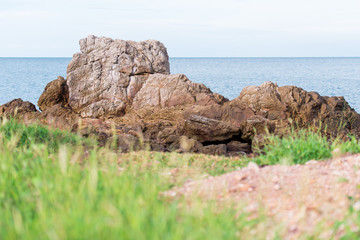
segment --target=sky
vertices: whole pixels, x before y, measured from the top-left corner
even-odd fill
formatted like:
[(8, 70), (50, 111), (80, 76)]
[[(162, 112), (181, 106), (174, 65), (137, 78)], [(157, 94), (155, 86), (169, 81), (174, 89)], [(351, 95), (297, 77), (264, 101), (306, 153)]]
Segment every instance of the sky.
[(138, 41), (149, 39), (156, 39), (164, 43), (167, 48), (170, 57), (360, 57), (360, 0), (175, 0), (55, 0), (0, 0), (0, 57), (71, 57), (75, 52), (79, 52), (78, 40), (91, 35)]

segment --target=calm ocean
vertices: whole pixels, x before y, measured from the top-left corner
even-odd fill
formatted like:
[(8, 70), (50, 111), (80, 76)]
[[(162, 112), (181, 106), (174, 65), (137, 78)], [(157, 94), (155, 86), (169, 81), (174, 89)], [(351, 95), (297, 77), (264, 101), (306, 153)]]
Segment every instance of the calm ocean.
[[(250, 85), (258, 85), (266, 81), (271, 81), (276, 82), (279, 86), (290, 85), (295, 85), (309, 91), (316, 91), (322, 95), (333, 96), (344, 96), (353, 108), (360, 113), (360, 101), (358, 98), (360, 95), (360, 58), (170, 58), (171, 73), (183, 73), (187, 75), (189, 79), (195, 82), (203, 83), (213, 91), (221, 94), (230, 99), (236, 98), (244, 87)], [(0, 58), (0, 105), (9, 101), (15, 98), (19, 98), (36, 103), (46, 84), (60, 76), (66, 76), (66, 67), (72, 58)]]

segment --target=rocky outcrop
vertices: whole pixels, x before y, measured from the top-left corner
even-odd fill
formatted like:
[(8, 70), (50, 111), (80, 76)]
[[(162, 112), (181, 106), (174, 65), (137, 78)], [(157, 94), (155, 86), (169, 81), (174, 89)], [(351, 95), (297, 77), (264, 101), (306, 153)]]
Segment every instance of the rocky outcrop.
[(200, 142), (218, 142), (225, 141), (231, 139), (235, 136), (241, 135), (240, 128), (229, 124), (225, 122), (196, 115), (192, 115), (185, 121), (184, 130), (184, 134)]
[(38, 101), (38, 105), (41, 111), (42, 110), (43, 111), (57, 104), (59, 104), (66, 107), (68, 105), (69, 95), (69, 89), (65, 79), (63, 77), (59, 76), (57, 79), (47, 84), (44, 91), (41, 95)]
[(191, 82), (185, 75), (181, 74), (172, 75), (156, 74), (152, 74), (146, 81), (139, 92), (136, 95), (133, 101), (132, 107), (135, 109), (140, 109), (146, 107), (158, 107), (162, 108), (188, 104), (197, 105), (210, 105), (225, 102), (225, 98), (217, 94), (213, 94), (205, 85)]
[(57, 104), (45, 109), (38, 118), (40, 119), (42, 123), (48, 125), (52, 127), (63, 129), (72, 129), (74, 124), (78, 123), (79, 119), (79, 116), (71, 110), (71, 108), (63, 106), (62, 104)]
[(19, 98), (11, 101), (5, 104), (0, 106), (0, 117), (15, 117), (22, 118), (26, 117), (26, 118), (34, 116), (38, 112), (35, 106), (31, 103), (27, 101), (23, 101), (23, 100)]
[[(333, 137), (340, 135), (345, 136), (349, 134), (359, 135), (360, 123), (359, 114), (356, 113), (342, 97), (324, 97), (315, 92), (308, 92), (295, 86), (287, 86), (279, 87), (275, 84), (271, 82), (266, 82), (261, 85), (256, 87), (252, 86), (244, 88), (239, 97), (233, 101), (244, 103), (253, 111), (255, 115), (263, 117), (263, 120), (256, 120), (262, 122), (260, 126), (265, 125), (269, 126), (270, 132), (280, 134), (292, 124), (296, 127), (301, 128), (306, 128), (312, 126), (316, 128), (326, 128), (326, 132)], [(250, 117), (247, 121), (247, 130), (253, 128), (255, 124), (249, 123)]]
[(218, 95), (213, 93), (202, 84), (196, 84), (187, 79), (185, 75), (170, 75), (169, 61), (167, 51), (163, 44), (158, 41), (152, 40), (138, 42), (119, 40), (113, 40), (109, 38), (90, 36), (80, 41), (80, 45), (81, 53), (75, 54), (67, 69), (67, 83), (69, 87), (69, 106), (83, 117), (114, 117), (123, 116), (129, 108), (133, 108), (138, 109), (151, 106), (160, 107), (167, 107), (188, 104), (195, 104), (204, 105), (224, 101), (226, 100)]
[(307, 128), (311, 126), (324, 132), (330, 137), (345, 137), (350, 133), (360, 138), (360, 117), (342, 97), (324, 97), (314, 92), (309, 92), (294, 86), (286, 86), (280, 87), (270, 81), (257, 86), (245, 87), (238, 97), (231, 101), (218, 94), (214, 93), (203, 84), (193, 83), (183, 74), (171, 75), (166, 49), (162, 43), (152, 40), (140, 42), (117, 40), (101, 37), (90, 36), (80, 41), (81, 53), (75, 54), (67, 69), (68, 74), (66, 81), (60, 77), (47, 85), (38, 102), (41, 113), (30, 103), (17, 99), (0, 107), (0, 116), (20, 115), (59, 128), (70, 129), (86, 136), (95, 134), (102, 145), (111, 143), (124, 151), (148, 148), (158, 151), (171, 151), (235, 155), (248, 153), (265, 144), (264, 136), (268, 134), (284, 135), (292, 128)]
[(67, 69), (67, 83), (69, 87), (69, 95), (70, 99), (69, 104), (75, 112), (80, 113), (82, 117), (119, 116), (124, 115), (127, 105), (133, 98), (143, 85), (149, 74), (159, 73), (162, 74), (169, 74), (170, 70), (167, 51), (163, 44), (158, 41), (152, 40), (141, 42), (118, 40), (102, 37), (90, 36), (80, 41), (80, 45), (81, 53), (75, 54)]

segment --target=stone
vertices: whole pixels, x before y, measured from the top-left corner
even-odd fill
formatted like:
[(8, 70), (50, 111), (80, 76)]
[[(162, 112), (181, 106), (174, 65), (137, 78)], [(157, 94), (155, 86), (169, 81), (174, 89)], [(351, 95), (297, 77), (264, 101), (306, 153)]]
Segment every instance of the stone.
[(141, 145), (139, 139), (136, 137), (130, 134), (120, 134), (122, 135), (117, 135), (117, 146), (124, 152), (140, 150), (141, 149)]
[(340, 136), (344, 137), (349, 134), (353, 134), (359, 137), (360, 125), (360, 120), (359, 115), (348, 104), (343, 97), (324, 97), (315, 92), (308, 92), (296, 86), (288, 86), (278, 87), (276, 83), (266, 82), (258, 86), (251, 86), (244, 88), (239, 97), (232, 101), (240, 102), (250, 107), (256, 116), (252, 116), (243, 121), (241, 128), (243, 133), (242, 137), (247, 140), (257, 138), (257, 142), (263, 142), (263, 137), (259, 135), (264, 135), (266, 131), (279, 135), (286, 133), (291, 127), (300, 128), (307, 128), (311, 127), (325, 131), (327, 135), (334, 137)]
[(227, 151), (226, 145), (224, 144), (219, 144), (215, 145), (209, 145), (205, 146), (201, 149), (201, 153), (211, 155), (226, 155)]
[(102, 37), (96, 37), (92, 35), (84, 39), (80, 40), (80, 45), (81, 53), (75, 53), (67, 69), (67, 83), (69, 87), (69, 104), (75, 112), (80, 113), (82, 117), (120, 116), (124, 115), (127, 104), (129, 104), (144, 83), (149, 74), (159, 73), (166, 74), (170, 73), (169, 61), (167, 51), (163, 44), (155, 40), (149, 40), (141, 42), (118, 40)]
[(234, 99), (235, 100), (222, 102), (218, 104), (214, 104), (203, 106), (193, 105), (192, 108), (184, 110), (184, 115), (186, 119), (192, 115), (197, 115), (225, 122), (233, 126), (237, 127), (241, 127), (246, 119), (250, 117), (255, 115), (255, 112), (249, 108), (249, 106), (244, 102)]
[(226, 99), (212, 93), (205, 85), (191, 82), (185, 75), (181, 74), (170, 75), (160, 74), (151, 74), (133, 100), (132, 108), (139, 109), (146, 107), (158, 107), (162, 108), (188, 104), (195, 105), (210, 105), (226, 101)]
[(21, 118), (25, 116), (29, 116), (33, 113), (38, 113), (37, 109), (36, 109), (35, 105), (27, 101), (23, 101), (23, 100), (19, 98), (11, 101), (0, 106), (0, 117), (12, 117)]
[(71, 108), (63, 106), (63, 105), (59, 103), (45, 109), (41, 114), (39, 118), (43, 124), (45, 124), (51, 126), (55, 128), (64, 129), (73, 129), (73, 125), (78, 123), (79, 118), (78, 114), (74, 113)]
[(197, 141), (193, 139), (190, 139), (186, 136), (181, 136), (179, 139), (179, 143), (181, 152), (198, 152), (202, 150), (203, 149), (203, 145)]
[(45, 89), (41, 95), (38, 101), (38, 105), (40, 110), (43, 111), (57, 104), (59, 104), (64, 107), (68, 106), (69, 94), (69, 89), (66, 83), (66, 81), (63, 77), (59, 76), (56, 80), (52, 81), (46, 85)]
[(258, 112), (265, 109), (268, 111), (287, 111), (287, 105), (281, 101), (281, 96), (277, 90), (278, 86), (274, 83), (270, 82), (265, 82), (259, 86), (249, 86), (244, 88), (237, 99), (241, 102), (249, 106), (254, 112)]
[(250, 117), (244, 121), (243, 125), (241, 128), (242, 134), (242, 138), (249, 141), (253, 139), (255, 135), (263, 135), (265, 134), (274, 132), (274, 128), (275, 128), (274, 124), (268, 119), (258, 115), (255, 115)]
[(232, 152), (241, 152), (250, 153), (251, 151), (251, 147), (249, 143), (237, 141), (230, 141), (230, 142), (226, 144), (227, 150), (227, 151)]
[(244, 88), (238, 97), (230, 101), (201, 84), (192, 82), (183, 74), (171, 74), (166, 47), (160, 42), (153, 40), (138, 42), (118, 40), (102, 37), (90, 36), (80, 41), (80, 53), (76, 53), (68, 66), (66, 80), (60, 77), (47, 85), (38, 102), (41, 113), (31, 103), (16, 99), (0, 107), (0, 116), (17, 116), (23, 119), (34, 120), (50, 126), (76, 131), (85, 136), (96, 135), (103, 146), (115, 139), (117, 146), (124, 151), (149, 148), (158, 151), (172, 151), (227, 155), (234, 156), (259, 150), (266, 144), (268, 134), (284, 136), (293, 128), (307, 128), (311, 127), (315, 130), (320, 130), (330, 138), (346, 139), (350, 133), (360, 138), (360, 116), (349, 105), (343, 97), (324, 97), (315, 92), (309, 92), (295, 86), (287, 86), (279, 87), (276, 83), (266, 82), (258, 86), (249, 86)]
[(69, 88), (69, 106), (83, 118), (116, 117), (123, 116), (131, 108), (137, 110), (146, 107), (153, 107), (162, 108), (188, 104), (207, 105), (229, 101), (221, 95), (212, 93), (210, 89), (201, 84), (191, 82), (185, 75), (181, 74), (170, 75), (170, 69), (167, 51), (163, 44), (154, 40), (139, 42), (117, 40), (101, 37), (90, 36), (80, 41), (81, 53), (75, 54), (67, 69), (67, 84)]
[(224, 141), (230, 139), (235, 136), (240, 134), (240, 129), (225, 122), (196, 115), (191, 115), (185, 122), (184, 131), (186, 136), (188, 136), (200, 142), (209, 142)]

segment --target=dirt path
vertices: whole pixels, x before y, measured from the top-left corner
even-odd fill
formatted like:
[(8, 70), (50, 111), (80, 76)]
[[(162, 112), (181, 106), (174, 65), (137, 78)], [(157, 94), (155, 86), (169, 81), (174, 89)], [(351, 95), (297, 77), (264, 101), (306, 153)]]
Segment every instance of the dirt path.
[[(260, 168), (255, 163), (250, 163), (246, 168), (216, 177), (210, 177), (204, 180), (189, 182), (182, 186), (165, 193), (169, 196), (193, 196), (194, 194), (206, 199), (217, 199), (221, 202), (233, 201), (246, 205), (245, 210), (253, 215), (257, 215), (261, 209), (265, 209), (266, 215), (272, 217), (275, 221), (274, 225), (284, 225), (283, 237), (287, 239), (296, 239), (300, 236), (321, 230), (320, 238), (328, 238), (331, 233), (331, 228), (336, 220), (341, 220), (348, 213), (349, 206), (354, 203), (349, 200), (349, 195), (360, 200), (360, 191), (358, 187), (360, 183), (360, 155), (351, 155), (325, 161), (311, 161), (304, 165), (297, 165), (289, 166), (277, 165)], [(360, 202), (355, 202), (355, 207), (360, 209)]]

